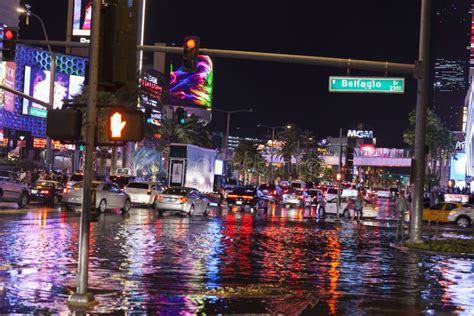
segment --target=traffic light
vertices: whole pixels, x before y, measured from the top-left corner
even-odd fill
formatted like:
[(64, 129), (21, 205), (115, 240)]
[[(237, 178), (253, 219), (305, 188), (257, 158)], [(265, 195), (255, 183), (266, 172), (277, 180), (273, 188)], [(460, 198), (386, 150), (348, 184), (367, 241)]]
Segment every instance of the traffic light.
[(199, 37), (192, 36), (188, 36), (184, 38), (183, 53), (183, 67), (184, 71), (190, 72), (194, 72), (196, 68), (197, 60), (199, 53), (200, 40)]
[(56, 140), (69, 141), (76, 141), (81, 139), (82, 118), (82, 114), (79, 110), (71, 109), (65, 109), (61, 110), (52, 110), (48, 111), (46, 121), (46, 135), (51, 138)]
[(177, 110), (176, 108), (175, 114), (176, 118), (176, 122), (181, 125), (183, 125), (187, 123), (187, 115), (186, 111), (182, 108), (178, 108)]
[(455, 186), (455, 180), (451, 179), (448, 181), (448, 185), (451, 189), (452, 188)]
[(16, 48), (17, 32), (18, 34), (17, 28), (9, 27), (4, 27), (2, 31), (2, 60), (5, 61), (15, 61), (15, 52)]
[(107, 127), (108, 139), (111, 141), (141, 141), (143, 138), (143, 113), (139, 111), (135, 110), (129, 110), (122, 108), (116, 108), (108, 110)]

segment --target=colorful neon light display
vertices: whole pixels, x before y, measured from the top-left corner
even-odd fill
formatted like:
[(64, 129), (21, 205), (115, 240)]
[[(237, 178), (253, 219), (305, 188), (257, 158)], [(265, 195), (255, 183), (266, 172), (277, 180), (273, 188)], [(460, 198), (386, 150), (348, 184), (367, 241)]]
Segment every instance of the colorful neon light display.
[(182, 67), (170, 73), (170, 80), (168, 104), (173, 105), (189, 106), (211, 108), (212, 104), (213, 74), (213, 65), (209, 56), (199, 55), (197, 64), (196, 72), (192, 73), (183, 71)]

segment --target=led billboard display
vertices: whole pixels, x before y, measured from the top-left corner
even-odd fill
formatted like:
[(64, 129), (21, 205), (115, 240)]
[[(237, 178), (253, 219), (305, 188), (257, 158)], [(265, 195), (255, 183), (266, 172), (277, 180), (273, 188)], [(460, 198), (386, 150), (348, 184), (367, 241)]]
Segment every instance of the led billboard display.
[(456, 153), (454, 157), (451, 158), (450, 173), (450, 179), (465, 181), (466, 175), (466, 167), (467, 157), (465, 153)]
[[(15, 86), (16, 64), (13, 62), (0, 62), (0, 84), (4, 85), (14, 90)], [(11, 93), (0, 89), (0, 108), (4, 107), (2, 109), (9, 112), (13, 112), (14, 108), (14, 95)]]
[[(23, 92), (28, 95), (45, 102), (49, 102), (50, 82), (50, 71), (40, 69), (28, 66), (25, 66), (24, 77), (24, 87)], [(54, 99), (54, 109), (61, 109), (63, 104), (63, 99), (68, 99), (75, 95), (81, 93), (84, 81), (84, 77), (82, 76), (69, 75), (61, 73), (56, 73), (55, 76)], [(46, 117), (47, 113), (47, 109), (41, 105), (25, 99), (23, 99), (22, 114), (26, 114), (41, 117)]]
[(185, 106), (209, 109), (212, 107), (213, 72), (213, 65), (209, 56), (199, 55), (196, 67), (196, 72), (185, 72), (182, 67), (170, 72), (169, 93), (167, 101), (167, 104), (175, 106)]
[(73, 22), (72, 35), (75, 36), (86, 36), (86, 37), (90, 36), (91, 25), (92, 15), (92, 0), (74, 0), (73, 18)]

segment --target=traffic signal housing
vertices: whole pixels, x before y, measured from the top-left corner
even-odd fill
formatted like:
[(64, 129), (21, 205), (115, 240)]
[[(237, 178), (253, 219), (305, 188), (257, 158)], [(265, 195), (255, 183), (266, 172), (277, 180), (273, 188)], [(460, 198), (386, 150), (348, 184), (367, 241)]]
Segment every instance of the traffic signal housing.
[(15, 61), (16, 48), (16, 44), (18, 32), (18, 28), (8, 27), (4, 27), (1, 34), (2, 34), (2, 61)]
[(184, 38), (183, 53), (183, 70), (189, 72), (194, 72), (196, 69), (197, 60), (199, 53), (200, 40), (199, 37), (193, 36), (188, 36)]
[(46, 121), (46, 135), (51, 138), (56, 140), (67, 141), (76, 141), (81, 140), (82, 117), (82, 113), (78, 110), (72, 109), (64, 109), (60, 110), (52, 110), (48, 111)]
[(113, 108), (108, 111), (107, 125), (108, 139), (111, 141), (139, 141), (143, 140), (143, 113), (139, 111), (135, 110), (130, 110), (123, 108)]
[(175, 112), (175, 115), (177, 124), (182, 125), (186, 124), (187, 122), (187, 112), (182, 108), (177, 108)]

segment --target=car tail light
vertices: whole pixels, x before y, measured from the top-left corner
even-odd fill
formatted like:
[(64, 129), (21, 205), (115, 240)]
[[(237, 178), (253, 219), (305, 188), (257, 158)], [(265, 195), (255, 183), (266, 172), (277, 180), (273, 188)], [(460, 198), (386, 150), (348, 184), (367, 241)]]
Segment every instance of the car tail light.
[(51, 192), (48, 190), (41, 190), (40, 193), (44, 194), (48, 194)]
[(63, 189), (63, 193), (68, 193), (69, 191), (69, 187), (68, 189), (67, 187)]
[(243, 196), (241, 197), (245, 200), (250, 200), (255, 198), (252, 196)]
[(274, 195), (277, 195), (277, 191), (275, 189), (273, 192)]
[(183, 203), (187, 202), (188, 200), (188, 198), (186, 197), (182, 197), (178, 199), (178, 202)]
[(239, 197), (235, 194), (228, 194), (227, 197), (230, 198), (236, 198)]
[(161, 195), (157, 195), (156, 198), (158, 201), (164, 201), (164, 197)]

